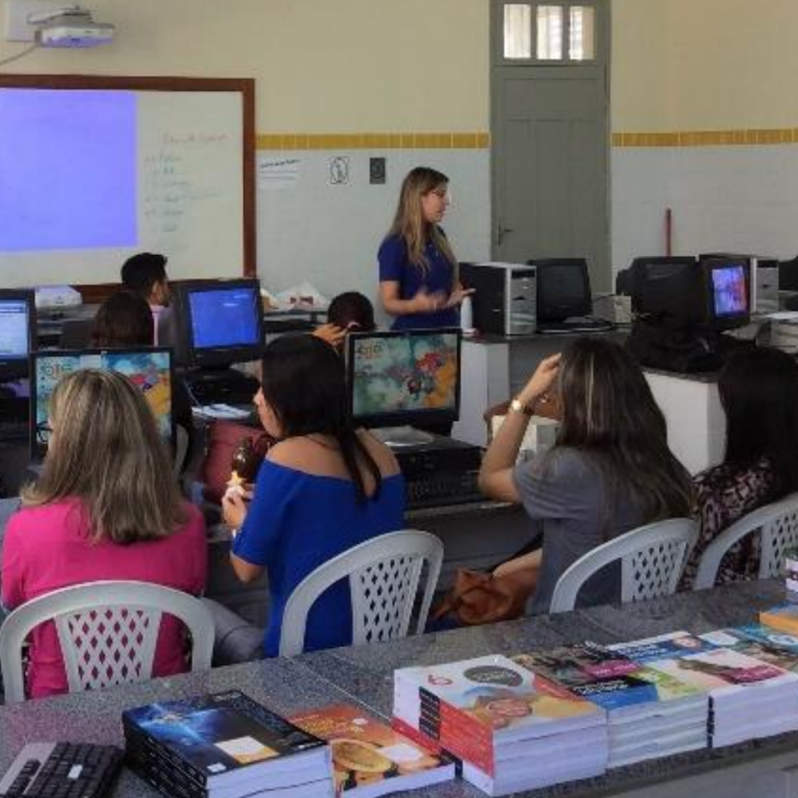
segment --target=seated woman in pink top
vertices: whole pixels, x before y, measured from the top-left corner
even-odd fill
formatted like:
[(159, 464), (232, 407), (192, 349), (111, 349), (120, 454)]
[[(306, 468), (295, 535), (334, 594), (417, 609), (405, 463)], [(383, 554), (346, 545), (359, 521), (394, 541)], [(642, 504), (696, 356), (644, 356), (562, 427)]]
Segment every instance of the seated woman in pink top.
[[(102, 580), (133, 580), (162, 585), (200, 595), (206, 582), (207, 554), (204, 523), (198, 510), (182, 501), (172, 471), (169, 454), (158, 435), (154, 417), (141, 393), (124, 377), (113, 372), (87, 369), (70, 373), (58, 383), (50, 401), (51, 437), (41, 479), (22, 490), (22, 508), (10, 519), (3, 544), (1, 589), (3, 606), (11, 610), (36, 597), (67, 586)], [(66, 674), (53, 622), (40, 625), (32, 634), (27, 688), (30, 698), (67, 692)], [(183, 630), (178, 620), (164, 615), (156, 649), (153, 673), (159, 677), (187, 670)]]

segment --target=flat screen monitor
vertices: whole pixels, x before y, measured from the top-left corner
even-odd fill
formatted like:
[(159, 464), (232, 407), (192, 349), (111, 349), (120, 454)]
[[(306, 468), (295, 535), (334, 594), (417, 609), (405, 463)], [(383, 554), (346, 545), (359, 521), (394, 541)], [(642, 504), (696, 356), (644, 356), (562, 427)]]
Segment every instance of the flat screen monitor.
[(0, 382), (22, 378), (28, 376), (28, 361), (30, 353), (36, 349), (36, 325), (34, 292), (21, 290), (0, 290)]
[(34, 459), (39, 459), (45, 454), (49, 440), (49, 402), (55, 386), (62, 377), (74, 371), (84, 368), (106, 369), (124, 374), (143, 394), (154, 413), (159, 433), (165, 442), (171, 443), (174, 439), (174, 421), (172, 409), (172, 389), (173, 381), (172, 354), (169, 348), (155, 348), (141, 349), (87, 350), (48, 350), (35, 353), (31, 358), (31, 406), (30, 410), (31, 438), (31, 452)]
[(175, 316), (175, 351), (180, 364), (191, 367), (223, 367), (237, 363), (261, 359), (263, 351), (263, 311), (259, 281), (246, 279), (221, 281), (191, 282), (176, 285), (172, 291)]
[(750, 319), (750, 271), (749, 262), (744, 260), (708, 259), (700, 264), (704, 276), (706, 309), (706, 322), (718, 329), (729, 329), (747, 324)]
[(357, 423), (367, 427), (413, 426), (456, 421), (459, 417), (460, 389), (460, 355), (461, 333), (457, 328), (364, 333), (352, 333), (346, 337), (346, 361), (351, 413)]
[(560, 322), (569, 318), (588, 316), (592, 313), (592, 296), (587, 263), (585, 259), (535, 259), (528, 263), (536, 265), (537, 297), (537, 306), (536, 315), (540, 322)]

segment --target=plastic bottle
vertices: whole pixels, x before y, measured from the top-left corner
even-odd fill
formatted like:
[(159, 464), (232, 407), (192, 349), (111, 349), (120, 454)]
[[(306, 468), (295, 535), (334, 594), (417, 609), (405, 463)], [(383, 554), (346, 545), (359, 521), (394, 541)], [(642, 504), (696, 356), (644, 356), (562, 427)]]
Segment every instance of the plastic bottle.
[(460, 323), (461, 329), (464, 335), (469, 335), (474, 333), (475, 331), (473, 324), (473, 308), (471, 296), (467, 296), (461, 301), (460, 312)]

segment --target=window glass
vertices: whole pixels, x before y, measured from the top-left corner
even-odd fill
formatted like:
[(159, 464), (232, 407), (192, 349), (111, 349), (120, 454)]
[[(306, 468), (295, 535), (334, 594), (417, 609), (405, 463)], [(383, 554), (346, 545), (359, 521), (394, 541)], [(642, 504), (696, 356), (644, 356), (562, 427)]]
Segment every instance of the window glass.
[(528, 59), (532, 57), (531, 22), (531, 4), (506, 4), (504, 8), (504, 59)]
[(537, 7), (537, 60), (562, 60), (563, 56), (563, 6), (542, 5)]
[(595, 59), (595, 8), (588, 6), (571, 6), (569, 10), (570, 35), (569, 40), (569, 58), (576, 61), (591, 60)]

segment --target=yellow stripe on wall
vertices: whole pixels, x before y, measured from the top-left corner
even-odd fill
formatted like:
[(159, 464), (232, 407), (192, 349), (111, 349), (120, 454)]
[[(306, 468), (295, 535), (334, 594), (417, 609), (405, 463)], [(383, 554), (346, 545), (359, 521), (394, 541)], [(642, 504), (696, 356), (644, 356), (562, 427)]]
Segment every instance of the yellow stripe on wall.
[(773, 129), (748, 129), (726, 130), (658, 132), (620, 132), (612, 134), (612, 147), (681, 147), (763, 145), (786, 144), (798, 143), (798, 128), (775, 128)]
[(342, 149), (485, 149), (490, 146), (490, 135), (484, 132), (405, 133), (364, 133), (344, 134), (334, 133), (312, 134), (293, 133), (273, 134), (259, 134), (256, 138), (256, 148), (262, 150), (319, 150)]

